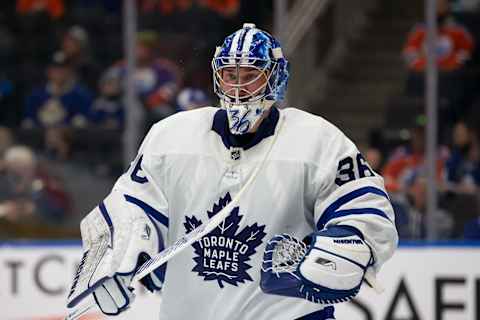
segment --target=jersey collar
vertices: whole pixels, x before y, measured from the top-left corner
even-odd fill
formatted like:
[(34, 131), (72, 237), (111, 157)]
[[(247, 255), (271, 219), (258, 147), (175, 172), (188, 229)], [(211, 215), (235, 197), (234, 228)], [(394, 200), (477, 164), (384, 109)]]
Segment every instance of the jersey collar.
[(231, 147), (240, 147), (246, 150), (256, 145), (266, 138), (273, 135), (279, 119), (279, 110), (272, 105), (270, 113), (267, 118), (264, 119), (255, 133), (246, 134), (238, 136), (231, 134), (228, 128), (228, 122), (226, 110), (220, 109), (215, 113), (212, 126), (212, 130), (216, 132), (221, 138), (224, 145), (228, 150)]

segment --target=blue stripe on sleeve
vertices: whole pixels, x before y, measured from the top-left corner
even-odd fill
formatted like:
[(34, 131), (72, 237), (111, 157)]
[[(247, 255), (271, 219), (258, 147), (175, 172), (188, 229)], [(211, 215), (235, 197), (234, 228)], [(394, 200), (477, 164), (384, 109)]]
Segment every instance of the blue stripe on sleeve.
[(111, 236), (111, 247), (113, 247), (113, 243), (114, 229), (112, 221), (108, 212), (103, 201), (98, 205), (99, 209), (107, 224), (110, 230)]
[(375, 214), (390, 220), (386, 214), (382, 211), (378, 209), (372, 208), (368, 208), (350, 209), (337, 211), (341, 206), (353, 200), (366, 194), (371, 193), (379, 195), (385, 197), (388, 201), (389, 199), (388, 195), (381, 189), (369, 186), (370, 187), (363, 187), (351, 192), (344, 195), (331, 204), (324, 212), (317, 223), (317, 229), (322, 230), (327, 222), (335, 218), (346, 216), (352, 214)]
[(124, 195), (126, 201), (134, 204), (138, 206), (148, 215), (152, 217), (163, 225), (168, 228), (169, 224), (169, 221), (167, 216), (157, 210), (141, 200), (134, 197), (128, 195)]

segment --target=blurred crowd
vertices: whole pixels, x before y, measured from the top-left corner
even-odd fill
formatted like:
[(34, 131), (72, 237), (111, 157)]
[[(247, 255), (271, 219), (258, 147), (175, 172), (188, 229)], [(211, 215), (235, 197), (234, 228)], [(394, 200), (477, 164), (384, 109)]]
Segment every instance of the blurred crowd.
[[(124, 57), (122, 1), (112, 0), (15, 0), (0, 3), (0, 181), (0, 238), (31, 236), (35, 237), (70, 236), (78, 232), (78, 221), (104, 197), (115, 180), (124, 170), (122, 151), (122, 136), (125, 123), (124, 90), (126, 67)], [(234, 31), (246, 17), (270, 24), (271, 4), (257, 5), (237, 0), (185, 0), (179, 1), (137, 0), (138, 22), (135, 47), (136, 68), (133, 74), (137, 105), (146, 114), (144, 128), (145, 132), (151, 124), (176, 112), (212, 104), (210, 61), (214, 49), (227, 33)]]
[[(78, 220), (102, 199), (124, 167), (122, 160), (122, 134), (125, 123), (124, 88), (125, 68), (122, 28), (122, 0), (17, 0), (1, 2), (0, 8), (0, 239), (12, 237), (68, 237), (78, 235)], [(214, 103), (211, 86), (210, 58), (216, 45), (245, 21), (253, 21), (269, 29), (272, 12), (271, 1), (209, 0), (138, 0), (138, 33), (135, 47), (136, 67), (134, 74), (135, 91), (140, 107), (146, 114), (145, 131), (153, 123), (176, 112)], [(440, 239), (480, 239), (480, 49), (480, 0), (439, 0), (437, 14), (439, 31), (435, 51), (439, 73), (439, 144), (436, 170), (439, 205), (434, 221)], [(370, 147), (364, 154), (373, 169), (384, 175), (387, 189), (394, 205), (397, 225), (401, 239), (425, 239), (427, 235), (426, 200), (424, 85), (426, 64), (426, 26), (419, 22), (405, 38), (403, 54), (407, 75), (404, 94), (394, 97), (387, 107), (387, 128), (372, 132)]]
[(415, 24), (406, 37), (402, 53), (408, 75), (403, 96), (394, 98), (387, 111), (387, 128), (381, 132), (373, 132), (371, 139), (371, 146), (366, 155), (376, 170), (384, 175), (386, 187), (391, 197), (396, 214), (396, 221), (401, 239), (426, 239), (429, 227), (435, 229), (439, 239), (455, 239), (480, 240), (480, 57), (478, 47), (480, 43), (480, 1), (454, 1), (438, 0), (437, 5), (437, 18), (438, 32), (435, 45), (435, 54), (438, 70), (438, 88), (439, 98), (438, 121), (438, 145), (436, 163), (436, 185), (439, 202), (437, 211), (433, 220), (428, 220), (426, 204), (427, 200), (426, 187), (427, 174), (424, 154), (426, 146), (425, 87), (425, 77), (427, 56), (426, 33), (426, 23)]

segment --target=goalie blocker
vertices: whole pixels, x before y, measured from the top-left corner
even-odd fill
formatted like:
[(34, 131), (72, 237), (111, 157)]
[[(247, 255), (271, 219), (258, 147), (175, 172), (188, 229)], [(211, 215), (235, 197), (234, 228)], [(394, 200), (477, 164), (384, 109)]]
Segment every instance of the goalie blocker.
[[(134, 299), (135, 295), (130, 285), (135, 272), (141, 264), (150, 259), (150, 257), (163, 249), (163, 241), (155, 225), (143, 211), (139, 210), (137, 206), (128, 203), (120, 193), (114, 190), (105, 200), (82, 220), (81, 229), (84, 253), (81, 262), (78, 267), (68, 298), (67, 306), (74, 314), (81, 307), (81, 303), (89, 294), (93, 294), (94, 300), (104, 314), (111, 315), (116, 315), (126, 309)], [(163, 269), (158, 269), (142, 279), (141, 283), (150, 291), (161, 290), (163, 278)]]

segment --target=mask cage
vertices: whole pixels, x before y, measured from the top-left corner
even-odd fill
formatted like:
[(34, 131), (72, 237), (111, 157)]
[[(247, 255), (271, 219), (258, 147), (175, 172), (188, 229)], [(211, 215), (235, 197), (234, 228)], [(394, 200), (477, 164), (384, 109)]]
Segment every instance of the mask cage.
[[(263, 99), (270, 100), (274, 100), (274, 94), (277, 83), (278, 75), (278, 62), (265, 59), (245, 57), (217, 57), (212, 60), (214, 91), (219, 98), (227, 102), (239, 104), (256, 102)], [(256, 77), (244, 83), (228, 83), (223, 79), (222, 75), (224, 68), (235, 68), (237, 73), (237, 81), (240, 81), (239, 73), (241, 68), (250, 68), (260, 71)], [(252, 92), (245, 88), (263, 77), (265, 78), (265, 83)], [(223, 89), (228, 86), (227, 92)]]

